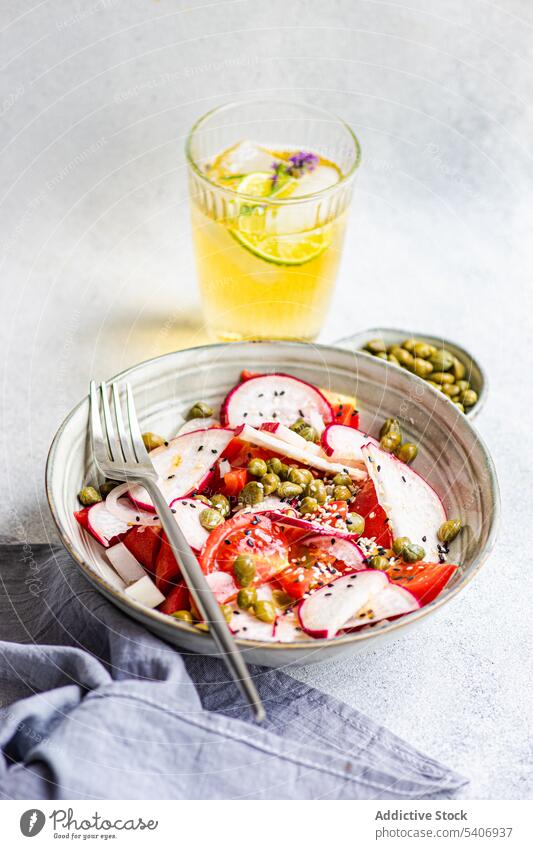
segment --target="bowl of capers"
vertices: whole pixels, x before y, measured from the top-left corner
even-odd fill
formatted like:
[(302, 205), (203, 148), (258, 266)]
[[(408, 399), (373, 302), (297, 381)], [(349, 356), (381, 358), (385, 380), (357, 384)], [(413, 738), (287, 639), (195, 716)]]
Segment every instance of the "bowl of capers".
[(444, 395), (463, 413), (471, 419), (479, 413), (485, 401), (487, 390), (487, 379), (481, 366), (473, 356), (455, 342), (439, 337), (411, 332), (399, 329), (378, 327), (366, 330), (341, 339), (336, 344), (340, 347), (367, 354), (395, 368), (405, 369), (422, 380), (436, 392)]

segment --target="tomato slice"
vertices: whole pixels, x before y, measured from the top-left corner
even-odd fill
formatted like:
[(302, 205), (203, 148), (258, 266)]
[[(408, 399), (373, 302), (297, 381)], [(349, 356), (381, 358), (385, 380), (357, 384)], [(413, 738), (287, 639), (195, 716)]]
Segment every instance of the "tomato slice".
[(357, 409), (351, 404), (344, 403), (340, 403), (333, 406), (334, 417), (334, 421), (333, 423), (352, 427), (358, 429), (359, 427), (359, 414)]
[(124, 538), (123, 543), (126, 547), (146, 570), (153, 574), (161, 540), (161, 529), (158, 528), (138, 526), (131, 529)]
[(303, 542), (295, 541), (290, 548), (290, 566), (276, 576), (276, 580), (285, 592), (293, 599), (299, 600), (308, 592), (328, 584), (344, 573), (353, 571), (353, 566), (347, 566), (344, 562), (328, 552), (307, 546)]
[(156, 586), (164, 595), (168, 594), (181, 578), (180, 568), (174, 556), (172, 549), (164, 532), (161, 533), (161, 543), (157, 555), (154, 569)]
[(408, 564), (401, 562), (389, 568), (388, 573), (391, 580), (403, 586), (415, 596), (422, 606), (427, 604), (434, 600), (444, 588), (458, 567), (452, 564), (429, 563), (423, 562)]
[(375, 537), (377, 545), (387, 548), (391, 548), (392, 544), (392, 535), (388, 526), (388, 520), (385, 512), (378, 502), (377, 496), (373, 482), (369, 478), (357, 494), (353, 503), (353, 510), (365, 518), (365, 527), (363, 535), (366, 538)]
[(236, 497), (246, 483), (248, 474), (246, 469), (234, 469), (224, 475), (224, 484), (221, 492), (228, 497)]
[(171, 614), (179, 610), (190, 610), (191, 602), (189, 591), (187, 587), (184, 583), (179, 583), (171, 589), (165, 600), (159, 607), (159, 611), (166, 614)]
[(217, 571), (231, 572), (234, 560), (242, 553), (253, 557), (256, 569), (256, 578), (254, 583), (258, 585), (269, 580), (288, 565), (288, 544), (282, 530), (264, 515), (248, 513), (228, 520), (211, 532), (199, 558), (203, 571), (207, 574)]

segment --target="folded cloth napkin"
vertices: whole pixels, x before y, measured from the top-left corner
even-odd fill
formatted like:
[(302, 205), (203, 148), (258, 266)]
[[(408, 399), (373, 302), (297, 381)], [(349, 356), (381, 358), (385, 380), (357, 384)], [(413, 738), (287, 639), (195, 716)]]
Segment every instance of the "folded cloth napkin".
[(0, 798), (33, 799), (240, 799), (439, 799), (455, 797), (466, 780), (415, 749), (360, 712), (277, 671), (256, 667), (251, 668), (269, 717), (261, 726), (254, 723), (219, 659), (182, 654), (118, 611), (91, 587), (62, 549), (41, 545), (0, 545)]

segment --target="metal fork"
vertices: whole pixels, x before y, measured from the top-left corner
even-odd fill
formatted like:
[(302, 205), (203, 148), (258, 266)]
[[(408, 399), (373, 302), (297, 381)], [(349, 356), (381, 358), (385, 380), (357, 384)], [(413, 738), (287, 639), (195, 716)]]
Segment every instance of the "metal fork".
[(136, 413), (131, 385), (126, 382), (127, 429), (123, 417), (120, 396), (120, 387), (115, 383), (111, 384), (114, 418), (111, 412), (106, 384), (102, 381), (100, 388), (103, 417), (101, 417), (96, 382), (90, 381), (90, 429), (93, 455), (97, 466), (103, 475), (112, 479), (141, 484), (149, 494), (193, 599), (204, 619), (233, 679), (248, 701), (257, 720), (262, 721), (265, 717), (264, 708), (241, 653), (235, 642), (220, 608), (206, 580), (199, 563), (186, 540), (172, 512), (158, 486), (158, 475), (151, 461), (143, 441)]

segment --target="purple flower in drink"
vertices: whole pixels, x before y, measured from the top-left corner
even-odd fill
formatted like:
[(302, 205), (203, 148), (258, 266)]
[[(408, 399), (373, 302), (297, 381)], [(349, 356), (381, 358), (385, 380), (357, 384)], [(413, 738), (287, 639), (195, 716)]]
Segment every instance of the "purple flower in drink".
[(289, 159), (290, 164), (287, 169), (287, 173), (294, 177), (300, 177), (309, 172), (313, 171), (317, 166), (319, 162), (319, 157), (314, 153), (303, 151), (299, 151), (291, 156)]

